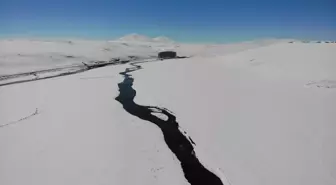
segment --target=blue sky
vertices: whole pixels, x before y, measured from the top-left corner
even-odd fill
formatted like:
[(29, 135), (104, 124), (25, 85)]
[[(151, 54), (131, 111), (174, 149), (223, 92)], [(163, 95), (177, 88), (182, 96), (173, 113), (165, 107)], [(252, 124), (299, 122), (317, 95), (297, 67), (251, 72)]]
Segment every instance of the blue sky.
[(4, 37), (70, 37), (100, 39), (112, 39), (130, 33), (137, 33), (152, 36), (165, 35), (179, 41), (196, 42), (230, 42), (272, 37), (283, 38), (316, 39), (336, 39), (336, 0), (330, 0), (245, 0), (171, 0), (167, 1), (151, 0), (53, 0), (0, 0), (0, 34)]

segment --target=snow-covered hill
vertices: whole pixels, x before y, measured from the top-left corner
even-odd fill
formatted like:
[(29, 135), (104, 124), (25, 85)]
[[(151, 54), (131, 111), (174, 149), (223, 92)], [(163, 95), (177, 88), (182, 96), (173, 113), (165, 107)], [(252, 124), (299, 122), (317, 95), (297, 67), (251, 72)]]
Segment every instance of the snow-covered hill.
[(171, 43), (175, 42), (167, 37), (163, 36), (160, 36), (158, 37), (153, 38), (153, 41), (157, 42), (166, 43)]
[(147, 36), (134, 33), (122, 37), (118, 39), (117, 40), (117, 41), (132, 42), (151, 42), (168, 43), (173, 43), (174, 41), (170, 39), (169, 38), (164, 36), (160, 36), (152, 38), (151, 38)]
[[(336, 128), (335, 124), (336, 120), (336, 45), (323, 43), (289, 43), (285, 41), (274, 40), (272, 41), (259, 41), (222, 45), (197, 45), (177, 44), (169, 45), (181, 53), (193, 55), (193, 58), (160, 61), (144, 60), (135, 65), (124, 64), (97, 69), (82, 73), (56, 78), (12, 85), (0, 86), (0, 184), (9, 185), (25, 184), (30, 185), (67, 185), (118, 184), (122, 185), (141, 184), (152, 185), (189, 184), (179, 158), (171, 151), (178, 150), (185, 151), (184, 144), (174, 149), (171, 145), (167, 146), (167, 132), (163, 137), (165, 126), (157, 125), (141, 116), (134, 116), (139, 105), (165, 107), (175, 115), (181, 131), (193, 145), (195, 154), (204, 167), (220, 178), (224, 184), (239, 185), (297, 185), (336, 184)], [(160, 45), (150, 45), (155, 49), (139, 44), (122, 45), (122, 43), (95, 41), (48, 42), (19, 40), (1, 42), (1, 70), (16, 69), (24, 66), (22, 61), (28, 66), (33, 68), (46, 61), (52, 66), (59, 62), (66, 64), (75, 62), (72, 57), (65, 57), (64, 54), (87, 60), (102, 60), (117, 56), (143, 56), (144, 58), (156, 53)], [(130, 89), (124, 98), (134, 95), (135, 109), (129, 109), (115, 99), (128, 88), (134, 88), (135, 92)], [(157, 118), (166, 121), (165, 115), (159, 111), (150, 113), (158, 114)], [(58, 60), (47, 60), (50, 55), (63, 57)], [(19, 60), (25, 56), (31, 60)], [(106, 47), (111, 51), (100, 51)], [(32, 60), (40, 57), (38, 61)]]
[(122, 37), (117, 40), (121, 41), (125, 41), (130, 42), (128, 41), (135, 42), (149, 42), (153, 40), (149, 37), (142, 35), (138, 35), (140, 34), (132, 33), (134, 34), (127, 35)]
[(62, 67), (72, 65), (81, 64), (82, 62), (89, 63), (96, 61), (108, 61), (114, 58), (122, 58), (130, 55), (142, 58), (149, 58), (157, 56), (157, 51), (148, 45), (140, 45), (132, 44), (132, 45), (102, 41), (74, 40), (46, 40), (17, 39), (13, 40), (0, 40), (0, 75), (4, 75), (9, 74), (54, 68), (55, 67)]
[(58, 67), (63, 67), (77, 65), (84, 63), (91, 63), (99, 61), (108, 61), (115, 58), (126, 58), (129, 56), (134, 56), (138, 58), (151, 58), (156, 57), (158, 52), (166, 50), (172, 50), (177, 51), (180, 56), (208, 56), (221, 55), (231, 53), (282, 42), (282, 40), (277, 40), (257, 41), (232, 44), (216, 45), (190, 44), (176, 43), (165, 37), (159, 37), (152, 39), (142, 35), (132, 34), (115, 41), (102, 41), (80, 40), (68, 39), (68, 40), (22, 39), (0, 40), (0, 75), (6, 75), (50, 69)]

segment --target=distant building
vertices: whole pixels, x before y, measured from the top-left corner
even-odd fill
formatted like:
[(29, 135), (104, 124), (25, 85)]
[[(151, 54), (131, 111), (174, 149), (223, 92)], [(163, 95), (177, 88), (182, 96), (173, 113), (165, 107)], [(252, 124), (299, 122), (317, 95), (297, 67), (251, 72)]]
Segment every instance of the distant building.
[(173, 51), (163, 51), (158, 53), (158, 58), (163, 59), (177, 58), (177, 53)]

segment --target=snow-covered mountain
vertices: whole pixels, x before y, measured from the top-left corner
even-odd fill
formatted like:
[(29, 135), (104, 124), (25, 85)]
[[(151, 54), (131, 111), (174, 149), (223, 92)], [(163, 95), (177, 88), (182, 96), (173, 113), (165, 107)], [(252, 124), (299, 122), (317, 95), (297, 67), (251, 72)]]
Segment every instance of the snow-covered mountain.
[(167, 43), (172, 43), (175, 42), (167, 37), (163, 36), (162, 36), (151, 38), (147, 36), (134, 33), (122, 37), (116, 40), (116, 41), (133, 42), (150, 42)]
[(156, 37), (152, 39), (152, 40), (156, 42), (167, 43), (171, 43), (175, 42), (167, 37), (163, 36), (158, 36), (160, 37)]
[(129, 43), (129, 41), (133, 42), (131, 41), (140, 42), (151, 42), (152, 40), (151, 38), (143, 35), (138, 35), (140, 34), (132, 33), (134, 34), (130, 34), (122, 37), (116, 40), (121, 41), (128, 41)]

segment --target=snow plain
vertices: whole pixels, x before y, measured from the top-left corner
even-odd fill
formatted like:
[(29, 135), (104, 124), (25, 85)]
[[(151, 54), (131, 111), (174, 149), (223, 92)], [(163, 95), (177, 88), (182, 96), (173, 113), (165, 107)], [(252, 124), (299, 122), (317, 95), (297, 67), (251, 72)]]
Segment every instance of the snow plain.
[[(134, 88), (141, 92), (136, 98), (139, 103), (153, 104), (168, 107), (175, 112), (182, 128), (186, 130), (196, 143), (196, 152), (205, 163), (214, 168), (220, 168), (231, 184), (275, 185), (286, 184), (294, 185), (303, 184), (336, 184), (336, 178), (336, 89), (333, 85), (336, 78), (335, 45), (293, 44), (278, 44), (267, 47), (254, 49), (235, 54), (210, 58), (195, 58), (151, 64), (144, 64), (144, 70), (133, 73), (136, 80)], [(329, 88), (322, 84), (329, 84)]]
[[(48, 43), (42, 47), (40, 43), (24, 41), (5, 41), (1, 43), (1, 58), (11, 58), (1, 64), (2, 74), (73, 64), (76, 60), (43, 63), (45, 58), (39, 58), (38, 65), (32, 60), (21, 60), (17, 54), (26, 50), (31, 54), (37, 52), (39, 56), (53, 52), (86, 58), (88, 62), (94, 60), (107, 60), (113, 57), (125, 57), (129, 55), (137, 55), (145, 57), (155, 55), (158, 50), (172, 47), (184, 55), (192, 55), (193, 58), (152, 62), (141, 64), (143, 69), (132, 73), (137, 94), (135, 101), (139, 104), (165, 107), (174, 112), (180, 125), (196, 143), (196, 154), (205, 166), (223, 179), (224, 184), (239, 185), (281, 185), (315, 184), (336, 185), (336, 87), (336, 44), (294, 43), (273, 40), (269, 41), (222, 45), (191, 45), (172, 43), (129, 43), (130, 48), (111, 51), (109, 55), (101, 54), (102, 42), (95, 41), (96, 45), (82, 41), (76, 49), (61, 47), (55, 42)], [(29, 185), (60, 184), (70, 185), (101, 184), (188, 184), (183, 175), (179, 162), (166, 145), (159, 129), (152, 125), (128, 114), (114, 98), (118, 95), (118, 83), (124, 80), (118, 73), (130, 66), (126, 64), (106, 67), (68, 76), (0, 87), (0, 126), (0, 163), (0, 184), (9, 185), (25, 184)], [(118, 47), (126, 46), (118, 41), (103, 42)], [(153, 49), (140, 50), (146, 46)], [(8, 64), (14, 60), (17, 64)], [(21, 64), (27, 61), (27, 67)], [(94, 45), (97, 49), (91, 50)]]

